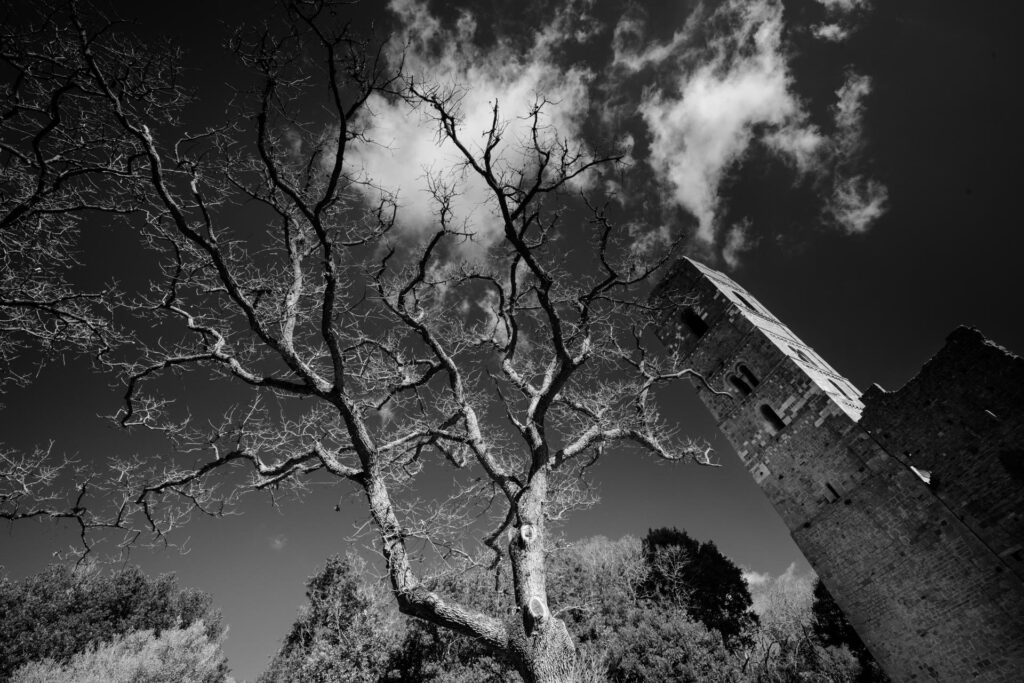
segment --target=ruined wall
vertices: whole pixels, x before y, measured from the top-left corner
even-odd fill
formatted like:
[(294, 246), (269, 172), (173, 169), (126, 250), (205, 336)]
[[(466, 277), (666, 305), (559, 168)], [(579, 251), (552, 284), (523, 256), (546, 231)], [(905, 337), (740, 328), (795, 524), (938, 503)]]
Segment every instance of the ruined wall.
[[(696, 388), (744, 463), (789, 528), (796, 541), (873, 653), (896, 681), (1017, 681), (1024, 665), (1024, 584), (1007, 566), (902, 460), (894, 456), (858, 423), (866, 406), (857, 398), (859, 392), (747, 292), (726, 276), (686, 259), (679, 263), (654, 296), (669, 305), (661, 325), (662, 342), (682, 354), (708, 381)], [(905, 422), (914, 423), (909, 407)]]
[(867, 406), (860, 424), (897, 458), (930, 474), (930, 489), (998, 555), (1018, 577), (1024, 579), (1024, 360), (985, 339), (979, 331), (962, 326), (949, 335), (945, 345), (906, 386), (895, 392), (887, 392), (875, 385), (863, 396)]

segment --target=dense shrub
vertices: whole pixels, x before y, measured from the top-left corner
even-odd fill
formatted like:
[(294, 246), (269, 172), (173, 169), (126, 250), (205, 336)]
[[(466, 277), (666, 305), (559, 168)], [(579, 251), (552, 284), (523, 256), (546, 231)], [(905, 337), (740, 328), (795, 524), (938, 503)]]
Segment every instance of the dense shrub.
[(134, 631), (76, 654), (64, 663), (49, 659), (24, 665), (13, 673), (12, 683), (219, 683), (225, 680), (227, 666), (221, 647), (222, 635), (212, 640), (204, 623), (200, 620), (183, 629), (175, 628), (163, 630), (158, 636), (153, 630)]
[(150, 579), (134, 566), (107, 573), (91, 568), (73, 570), (61, 565), (54, 565), (40, 573), (19, 581), (0, 578), (0, 680), (6, 680), (16, 668), (27, 662), (51, 659), (57, 662), (67, 662), (72, 656), (98, 644), (132, 632), (150, 630), (158, 637), (164, 630), (187, 626), (202, 621), (208, 640), (217, 641), (222, 631), (219, 614), (211, 609), (210, 596), (198, 591), (178, 588), (173, 574)]

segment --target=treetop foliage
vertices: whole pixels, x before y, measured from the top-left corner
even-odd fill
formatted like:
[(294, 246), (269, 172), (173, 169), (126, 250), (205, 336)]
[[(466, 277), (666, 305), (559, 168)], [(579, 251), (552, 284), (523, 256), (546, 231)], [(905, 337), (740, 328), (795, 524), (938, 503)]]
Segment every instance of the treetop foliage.
[(712, 541), (700, 542), (674, 528), (651, 529), (643, 540), (643, 552), (649, 568), (649, 573), (641, 588), (642, 592), (653, 599), (685, 606), (689, 614), (709, 628), (718, 630), (727, 642), (737, 638), (757, 624), (757, 616), (751, 611), (752, 601), (742, 570), (720, 552)]
[[(579, 653), (573, 681), (718, 681), (736, 683), (854, 682), (861, 667), (842, 643), (826, 643), (813, 637), (811, 603), (785, 579), (767, 589), (778, 594), (763, 616), (772, 629), (765, 629), (757, 619), (743, 619), (744, 632), (727, 643), (719, 629), (705, 625), (690, 609), (696, 589), (685, 589), (683, 580), (670, 584), (677, 592), (651, 591), (652, 576), (680, 575), (691, 559), (682, 553), (648, 555), (646, 545), (630, 536), (615, 541), (595, 536), (551, 552), (552, 609), (564, 619), (577, 638)], [(258, 683), (283, 683), (345, 681), (427, 683), (512, 683), (521, 680), (512, 663), (482, 642), (453, 633), (426, 620), (400, 621), (380, 587), (370, 583), (359, 558), (335, 556), (308, 582), (307, 602), (268, 669), (261, 676)], [(440, 574), (429, 584), (477, 608), (505, 614), (514, 609), (509, 578), (469, 564)], [(659, 530), (652, 538), (673, 544), (686, 532)], [(714, 583), (702, 590), (717, 590)]]
[(62, 565), (52, 565), (42, 572), (19, 581), (0, 577), (0, 680), (5, 680), (23, 663), (48, 659), (63, 665), (75, 656), (119, 636), (149, 630), (157, 638), (167, 629), (186, 628), (201, 623), (203, 636), (211, 643), (218, 642), (224, 632), (220, 614), (212, 608), (210, 596), (200, 591), (178, 587), (175, 576), (167, 574), (152, 579), (133, 566), (106, 572), (90, 567), (72, 569)]

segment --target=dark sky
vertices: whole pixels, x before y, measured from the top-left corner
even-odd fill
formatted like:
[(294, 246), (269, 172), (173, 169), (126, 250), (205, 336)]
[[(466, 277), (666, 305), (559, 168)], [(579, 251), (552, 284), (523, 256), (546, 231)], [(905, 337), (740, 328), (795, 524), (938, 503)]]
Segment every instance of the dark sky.
[[(714, 240), (693, 242), (693, 252), (734, 277), (862, 391), (875, 382), (897, 389), (938, 349), (951, 329), (966, 322), (1013, 351), (1024, 351), (1024, 322), (1018, 312), (1024, 239), (1018, 214), (1022, 121), (1019, 66), (1023, 63), (1013, 3), (898, 2), (805, 2), (785, 2), (777, 54), (788, 72), (787, 91), (804, 113), (786, 120), (836, 138), (836, 93), (853, 73), (871, 80), (859, 104), (856, 142), (803, 174), (761, 140), (784, 126), (767, 114), (749, 119), (747, 145), (731, 157), (714, 183)], [(132, 558), (150, 572), (176, 571), (181, 584), (211, 592), (231, 628), (227, 649), (234, 675), (252, 681), (278, 645), (302, 600), (303, 582), (328, 555), (352, 548), (347, 539), (362, 513), (358, 499), (347, 499), (335, 513), (339, 490), (324, 486), (300, 503), (285, 502), (279, 512), (257, 495), (243, 503), (243, 516), (197, 521), (187, 528), (190, 553), (136, 551)], [(573, 518), (563, 529), (567, 537), (641, 535), (650, 527), (675, 526), (715, 542), (732, 560), (753, 571), (780, 575), (794, 561), (803, 572), (808, 568), (785, 530), (687, 387), (663, 393), (663, 412), (677, 415), (683, 430), (712, 442), (724, 466), (716, 469), (659, 463), (631, 454), (610, 452), (595, 470), (602, 504)], [(701, 224), (693, 205), (671, 201), (675, 188), (656, 171), (654, 135), (638, 114), (642, 97), (659, 87), (670, 100), (684, 73), (695, 79), (715, 32), (735, 25), (710, 22), (691, 36), (697, 57), (667, 59), (639, 70), (632, 81), (605, 78), (611, 63), (612, 29), (626, 18), (640, 27), (627, 47), (636, 55), (653, 46), (669, 44), (693, 11), (713, 12), (717, 4), (677, 3), (603, 4), (589, 12), (594, 37), (552, 53), (558, 67), (586, 64), (598, 74), (588, 103), (594, 111), (615, 103), (612, 134), (587, 122), (582, 131), (635, 137), (633, 179), (622, 180), (626, 200), (619, 218), (695, 232)], [(31, 388), (9, 391), (0, 418), (0, 436), (12, 447), (54, 442), (54, 449), (87, 457), (136, 451), (140, 446), (95, 415), (115, 412), (122, 389), (77, 363), (45, 368)], [(188, 49), (189, 76), (202, 98), (191, 116), (215, 117), (229, 84), (240, 74), (220, 47), (226, 29), (257, 18), (256, 4), (188, 1), (151, 4), (138, 29), (146, 35), (171, 37)], [(486, 52), (503, 40), (519, 51), (558, 13), (555, 5), (535, 2), (514, 11), (497, 2), (465, 3), (477, 14), (476, 44)], [(42, 569), (54, 551), (75, 542), (67, 527), (31, 523), (3, 527), (0, 562), (14, 578)], [(885, 189), (884, 211), (853, 235), (831, 218), (828, 207), (840, 174), (870, 179)], [(733, 267), (723, 255), (730, 225), (744, 225), (745, 246)], [(451, 24), (463, 3), (431, 3), (429, 12)], [(814, 37), (815, 28), (832, 24), (850, 32), (840, 43)], [(88, 259), (110, 259), (104, 247), (86, 244)], [(765, 1), (733, 4), (772, 9), (777, 4)], [(379, 26), (395, 20), (380, 10)], [(125, 14), (141, 11), (132, 4), (124, 3)], [(707, 126), (693, 135), (718, 134)]]

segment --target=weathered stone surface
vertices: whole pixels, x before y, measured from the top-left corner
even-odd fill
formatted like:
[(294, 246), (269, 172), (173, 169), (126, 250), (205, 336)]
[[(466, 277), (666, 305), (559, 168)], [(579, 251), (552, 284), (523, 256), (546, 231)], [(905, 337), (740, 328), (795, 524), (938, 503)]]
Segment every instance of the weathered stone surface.
[[(660, 334), (664, 343), (686, 355), (715, 391), (694, 386), (751, 473), (788, 526), (794, 538), (879, 661), (895, 681), (1019, 681), (1024, 671), (1024, 588), (1021, 571), (1024, 534), (1024, 361), (989, 343), (975, 331), (963, 327), (952, 334), (946, 347), (902, 390), (889, 394), (873, 386), (864, 396), (746, 291), (726, 276), (691, 260), (680, 261), (654, 295), (674, 305), (662, 322)], [(930, 474), (933, 486), (921, 478)]]

